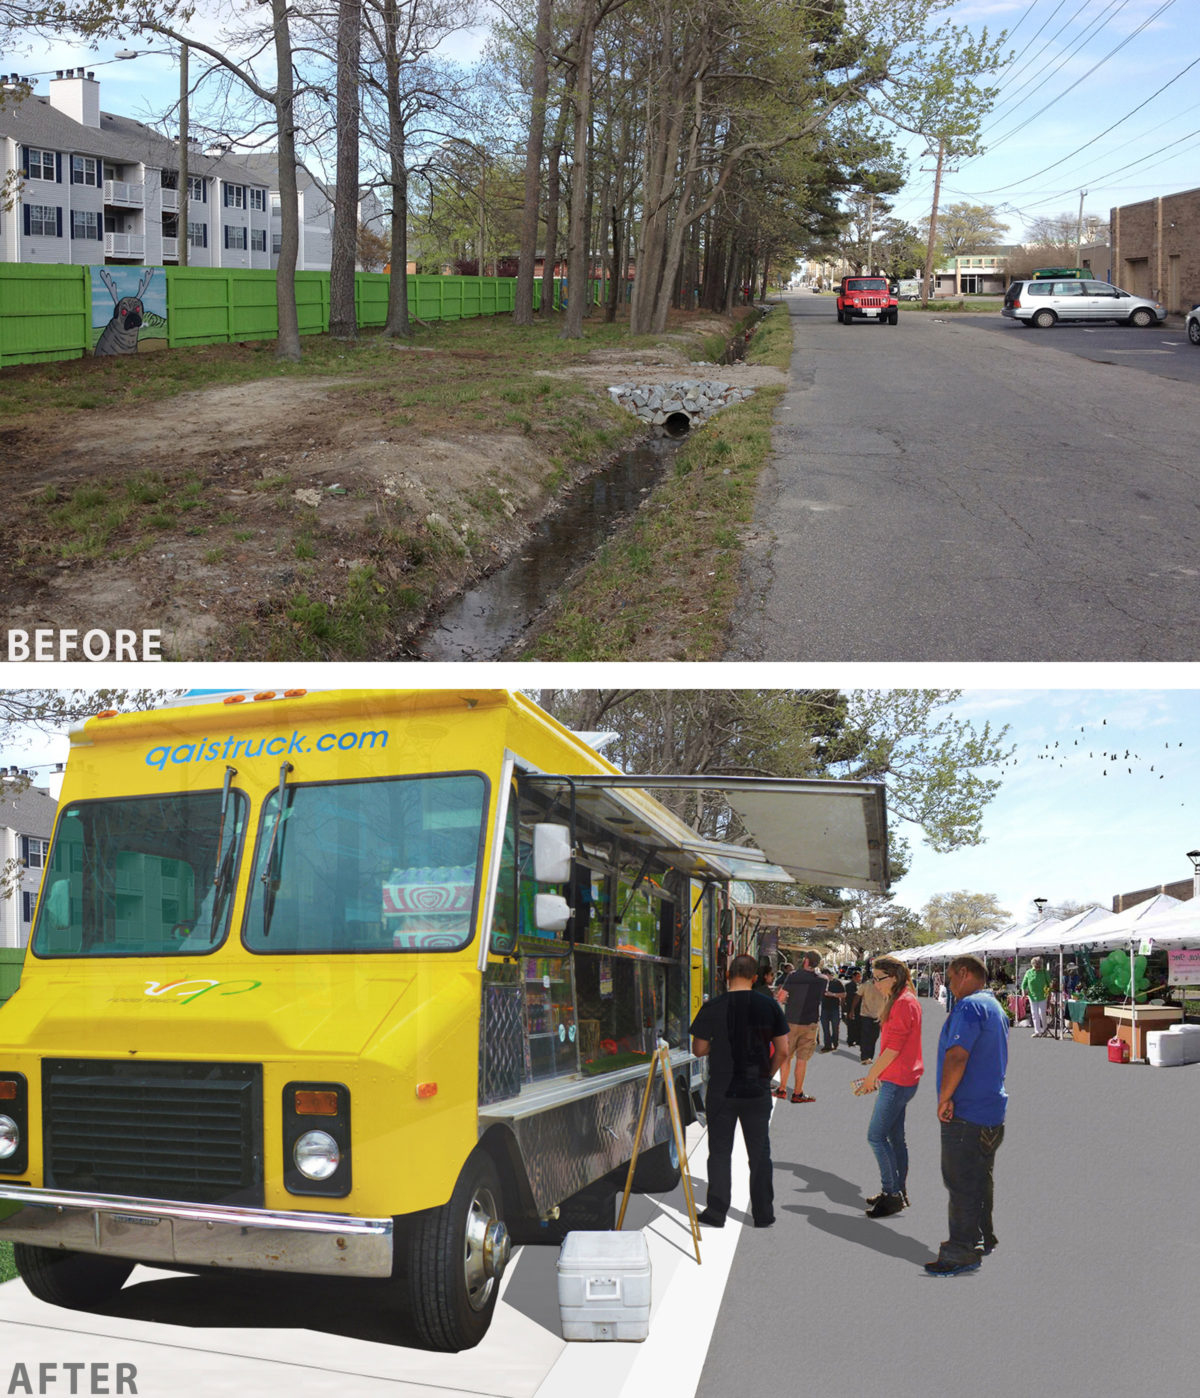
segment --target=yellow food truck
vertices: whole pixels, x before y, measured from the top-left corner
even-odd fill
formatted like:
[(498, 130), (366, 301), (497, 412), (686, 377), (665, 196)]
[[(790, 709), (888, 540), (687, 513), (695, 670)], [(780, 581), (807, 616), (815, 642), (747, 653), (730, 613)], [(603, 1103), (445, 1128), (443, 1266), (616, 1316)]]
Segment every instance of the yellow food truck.
[[(99, 713), (75, 732), (21, 985), (0, 1011), (0, 1237), (12, 1240), (19, 1274), (36, 1297), (63, 1306), (94, 1306), (120, 1289), (136, 1263), (186, 1270), (221, 1268), (373, 1278), (400, 1334), (430, 1348), (465, 1349), (486, 1333), (513, 1243), (558, 1240), (569, 1227), (610, 1228), (633, 1146), (651, 1053), (665, 1039), (684, 1114), (694, 1112), (702, 1065), (688, 1052), (689, 1019), (715, 985), (730, 879), (756, 878), (879, 888), (887, 882), (884, 789), (877, 783), (627, 776), (521, 694), (469, 690), (234, 694), (144, 713)], [(756, 839), (755, 847), (703, 839), (648, 793), (651, 788), (721, 787)], [(635, 1189), (664, 1192), (678, 1181), (679, 1163), (661, 1091), (640, 1141)]]

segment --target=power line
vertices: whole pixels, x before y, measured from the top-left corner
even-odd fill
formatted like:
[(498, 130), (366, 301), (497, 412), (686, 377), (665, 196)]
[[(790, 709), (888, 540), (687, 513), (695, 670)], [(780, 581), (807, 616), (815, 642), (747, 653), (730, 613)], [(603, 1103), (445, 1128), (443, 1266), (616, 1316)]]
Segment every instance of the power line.
[(978, 192), (981, 195), (1002, 193), (1036, 179), (1070, 159), (1097, 142), (1120, 126), (1194, 68), (1200, 64), (1200, 57), (1197, 57), (1160, 88), (1103, 131), (1068, 154), (1039, 171), (1024, 177), (1008, 185)]
[[(1114, 13), (1105, 18), (1107, 11), (1102, 11), (1083, 32), (1072, 46), (1068, 45), (1062, 55), (1041, 77), (1040, 81), (1018, 101), (1010, 100), (1037, 77), (1042, 70), (1034, 67), (1026, 79), (1013, 90), (992, 116), (992, 125), (996, 124), (1001, 113), (1006, 111), (1010, 115), (1050, 80), (1057, 73), (1097, 34), (1103, 31), (1120, 12), (1129, 4), (1131, 0), (1109, 0), (1107, 10), (1117, 7)], [(1092, 1), (1084, 0), (1084, 4), (1080, 6), (1068, 20), (1046, 43), (1034, 58), (1039, 58)]]
[(990, 148), (992, 150), (1022, 130), (1064, 98), (1125, 47), (1154, 21), (1175, 4), (1177, 0), (1164, 0), (1163, 4), (1106, 55), (1037, 112), (993, 142)]

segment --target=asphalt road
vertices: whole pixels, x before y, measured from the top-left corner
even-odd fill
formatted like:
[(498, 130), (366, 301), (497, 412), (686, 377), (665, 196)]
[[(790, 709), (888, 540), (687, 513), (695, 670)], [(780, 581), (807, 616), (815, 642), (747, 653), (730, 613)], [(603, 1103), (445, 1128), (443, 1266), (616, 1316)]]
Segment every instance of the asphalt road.
[(773, 661), (1098, 661), (1191, 660), (1197, 653), (1195, 617), (1200, 604), (1200, 405), (1193, 383), (1200, 375), (1200, 351), (1187, 344), (1181, 328), (1062, 327), (1036, 332), (992, 316), (903, 312), (898, 326), (836, 323), (832, 297), (788, 297), (795, 335), (790, 384), (777, 415), (772, 455), (747, 543), (741, 603), (726, 659)]
[[(70, 1312), (34, 1301), (19, 1280), (0, 1286), (0, 1392), (71, 1393), (69, 1364), (82, 1364), (77, 1392), (116, 1392), (117, 1364), (135, 1365), (139, 1398), (237, 1394), (239, 1398), (363, 1394), (415, 1398), (719, 1398), (732, 1394), (883, 1391), (896, 1398), (964, 1391), (980, 1398), (1044, 1391), (1072, 1398), (1153, 1390), (1180, 1395), (1196, 1389), (1194, 1346), (1200, 1263), (1190, 1216), (1200, 1136), (1200, 1065), (1172, 1068), (1109, 1064), (1104, 1048), (1032, 1039), (1022, 1028), (1010, 1036), (1009, 1117), (996, 1165), (996, 1226), (1001, 1245), (977, 1274), (935, 1280), (922, 1271), (946, 1231), (945, 1194), (940, 1182), (933, 1068), (941, 1007), (924, 1000), (927, 1075), (908, 1110), (911, 1208), (890, 1220), (868, 1220), (862, 1202), (879, 1184), (865, 1134), (872, 1101), (852, 1097), (849, 1083), (862, 1072), (856, 1050), (816, 1057), (805, 1080), (813, 1105), (776, 1102), (772, 1122), (777, 1224), (767, 1231), (749, 1228), (744, 1151), (735, 1141), (733, 1210), (724, 1230), (702, 1230), (702, 1264), (695, 1265), (680, 1190), (666, 1199), (634, 1199), (627, 1225), (646, 1231), (653, 1271), (650, 1336), (643, 1344), (564, 1342), (560, 1334), (554, 1248), (523, 1248), (508, 1271), (493, 1326), (478, 1349), (458, 1355), (427, 1354), (398, 1344), (366, 1285), (337, 1288), (292, 1278), (191, 1277), (139, 1268), (114, 1304), (95, 1312)], [(698, 1125), (688, 1131), (698, 1204), (705, 1199), (706, 1137)], [(102, 1386), (93, 1389), (91, 1365), (102, 1365)]]
[(930, 1278), (922, 1269), (946, 1234), (946, 1197), (940, 1178), (935, 1079), (936, 1044), (945, 1011), (923, 999), (926, 1074), (907, 1112), (910, 1209), (884, 1221), (865, 1218), (862, 1198), (878, 1190), (878, 1173), (865, 1138), (872, 1099), (854, 1099), (848, 1084), (863, 1072), (853, 1049), (813, 1059), (804, 1087), (818, 1098), (812, 1106), (777, 1103), (772, 1124), (777, 1223), (764, 1240), (753, 1228), (742, 1233), (696, 1398), (726, 1398), (731, 1393), (886, 1393), (891, 1398), (919, 1398), (950, 1393), (992, 1398), (1044, 1393), (1076, 1398), (1143, 1392), (1195, 1393), (1200, 1254), (1187, 1222), (1200, 1140), (1200, 1065), (1172, 1068), (1110, 1064), (1105, 1048), (1031, 1038), (1027, 1027), (1011, 1031), (1006, 1133), (995, 1162), (995, 1226), (1000, 1245), (977, 1272), (953, 1278)]

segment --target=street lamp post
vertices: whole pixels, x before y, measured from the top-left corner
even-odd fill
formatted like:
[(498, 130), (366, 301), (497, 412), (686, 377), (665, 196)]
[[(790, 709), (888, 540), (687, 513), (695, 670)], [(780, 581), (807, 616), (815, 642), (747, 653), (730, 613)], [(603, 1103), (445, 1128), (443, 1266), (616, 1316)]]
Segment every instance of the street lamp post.
[(1192, 895), (1193, 899), (1200, 899), (1200, 850), (1193, 850), (1186, 853), (1193, 866), (1193, 888)]

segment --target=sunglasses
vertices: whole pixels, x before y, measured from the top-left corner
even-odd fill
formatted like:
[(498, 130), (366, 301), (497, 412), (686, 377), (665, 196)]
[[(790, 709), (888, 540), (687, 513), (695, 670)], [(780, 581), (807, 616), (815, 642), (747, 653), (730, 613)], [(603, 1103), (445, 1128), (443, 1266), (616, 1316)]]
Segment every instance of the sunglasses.
[(885, 973), (881, 975), (873, 975), (873, 980), (878, 983), (888, 979), (892, 979), (895, 977), (886, 973)]

